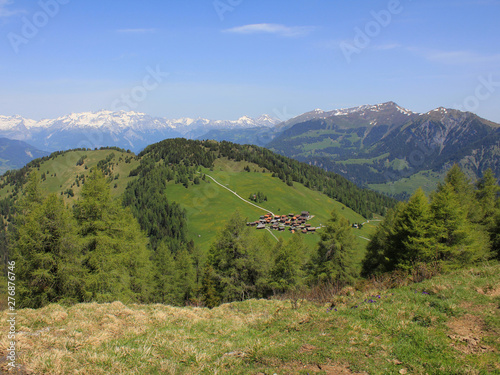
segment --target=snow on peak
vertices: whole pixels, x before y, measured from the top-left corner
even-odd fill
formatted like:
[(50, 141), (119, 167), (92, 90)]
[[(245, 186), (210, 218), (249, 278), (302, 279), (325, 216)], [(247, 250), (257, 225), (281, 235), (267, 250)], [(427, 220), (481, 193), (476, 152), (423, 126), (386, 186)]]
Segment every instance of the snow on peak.
[(389, 102), (372, 105), (364, 105), (355, 107), (347, 108), (340, 109), (332, 111), (333, 116), (342, 116), (351, 114), (356, 113), (365, 114), (372, 113), (376, 113), (388, 110), (396, 110), (401, 113), (409, 116), (415, 113), (398, 105), (394, 102), (391, 101)]
[(438, 107), (440, 108), (437, 108), (428, 112), (427, 114), (431, 114), (437, 112), (447, 114), (448, 112), (448, 110), (447, 109), (443, 107)]
[(240, 117), (237, 121), (239, 123), (248, 123), (253, 121), (254, 120), (249, 117), (245, 115), (245, 116)]
[(35, 120), (27, 119), (24, 118), (18, 115), (12, 116), (4, 116), (0, 115), (0, 130), (8, 130), (23, 126), (29, 129), (30, 128), (35, 126), (36, 122)]
[(20, 116), (0, 116), (0, 131), (18, 130), (26, 128), (43, 128), (57, 130), (100, 129), (109, 131), (113, 133), (131, 130), (153, 130), (174, 129), (184, 134), (194, 129), (237, 128), (248, 128), (260, 126), (266, 126), (270, 127), (276, 125), (280, 121), (267, 115), (263, 115), (258, 118), (254, 119), (247, 116), (243, 116), (237, 120), (233, 121), (225, 120), (210, 120), (203, 118), (194, 119), (192, 118), (186, 118), (170, 119), (150, 116), (144, 113), (132, 111), (120, 111), (116, 112), (108, 110), (102, 110), (95, 112), (88, 112), (72, 113), (52, 119), (45, 119), (38, 121), (26, 119)]

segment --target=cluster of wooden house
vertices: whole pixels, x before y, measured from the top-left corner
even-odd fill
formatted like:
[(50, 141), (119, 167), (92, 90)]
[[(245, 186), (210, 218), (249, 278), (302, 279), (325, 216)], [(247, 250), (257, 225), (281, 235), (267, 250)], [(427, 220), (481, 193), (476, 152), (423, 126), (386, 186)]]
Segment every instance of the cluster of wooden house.
[(315, 233), (317, 228), (311, 226), (311, 224), (307, 224), (307, 221), (312, 217), (308, 211), (304, 211), (299, 215), (294, 214), (282, 215), (274, 215), (271, 213), (261, 216), (260, 219), (254, 222), (248, 222), (247, 226), (255, 227), (258, 229), (264, 229), (268, 228), (274, 230), (283, 231), (288, 230), (294, 233)]

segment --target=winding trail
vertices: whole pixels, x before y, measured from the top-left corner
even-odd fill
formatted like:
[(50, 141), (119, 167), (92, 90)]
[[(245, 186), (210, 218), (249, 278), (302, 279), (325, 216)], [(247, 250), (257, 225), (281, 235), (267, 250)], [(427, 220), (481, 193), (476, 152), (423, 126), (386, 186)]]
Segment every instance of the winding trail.
[[(211, 176), (205, 173), (206, 176), (208, 177), (218, 185), (227, 190), (246, 203), (264, 211), (267, 213), (271, 213), (274, 217), (275, 216), (273, 212), (269, 210), (259, 206), (243, 198), (234, 191), (223, 185), (216, 180)], [(275, 240), (279, 242), (279, 239), (272, 233), (270, 229), (266, 227), (267, 231), (273, 236)]]
[(208, 174), (204, 174), (212, 180), (218, 185), (222, 187), (230, 192), (246, 203), (251, 205), (266, 212), (266, 213), (270, 213), (274, 216), (275, 216), (273, 212), (269, 210), (259, 206), (243, 198), (235, 192), (220, 183)]

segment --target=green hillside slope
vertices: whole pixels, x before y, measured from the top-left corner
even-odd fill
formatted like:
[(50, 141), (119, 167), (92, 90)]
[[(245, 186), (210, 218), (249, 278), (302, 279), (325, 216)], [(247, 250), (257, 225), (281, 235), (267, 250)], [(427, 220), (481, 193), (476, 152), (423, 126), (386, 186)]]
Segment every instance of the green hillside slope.
[[(298, 214), (302, 211), (308, 211), (315, 217), (308, 221), (314, 228), (326, 223), (334, 207), (353, 223), (362, 223), (367, 220), (344, 205), (316, 191), (312, 191), (301, 184), (296, 183), (291, 187), (279, 179), (273, 178), (271, 172), (262, 173), (262, 169), (251, 163), (231, 161), (225, 158), (215, 161), (213, 171), (202, 167), (201, 172), (214, 178), (219, 182), (247, 200), (249, 196), (260, 191), (266, 194), (268, 200), (257, 205), (267, 210), (259, 209), (243, 201), (227, 190), (207, 178), (198, 185), (192, 185), (187, 189), (182, 185), (171, 182), (167, 189), (167, 195), (169, 199), (180, 203), (187, 213), (189, 236), (196, 244), (206, 251), (219, 231), (223, 227), (236, 209), (250, 221), (258, 220), (260, 216), (270, 212), (279, 215), (293, 213)], [(353, 229), (358, 236), (367, 237), (373, 232), (374, 227), (367, 224), (360, 230)], [(307, 244), (314, 245), (320, 239), (317, 233), (304, 235)], [(288, 230), (283, 232), (272, 231), (276, 237), (286, 239), (293, 235)], [(361, 250), (365, 247), (367, 241), (358, 237)], [(251, 173), (244, 170), (246, 166), (250, 167)]]
[[(317, 187), (312, 189), (299, 182), (291, 182), (293, 170), (286, 171), (288, 159), (281, 157), (283, 178), (277, 178), (278, 174), (250, 161), (246, 161), (244, 156), (236, 154), (231, 157), (223, 156), (220, 151), (214, 157), (210, 168), (197, 166), (197, 172), (200, 182), (196, 185), (192, 180), (182, 184), (177, 178), (167, 183), (164, 193), (169, 202), (176, 202), (186, 211), (187, 229), (185, 240), (194, 242), (202, 253), (206, 253), (218, 232), (227, 222), (236, 209), (250, 221), (258, 220), (260, 216), (270, 211), (277, 215), (299, 214), (303, 211), (309, 211), (313, 217), (308, 223), (319, 230), (315, 233), (301, 234), (311, 250), (319, 240), (322, 225), (326, 222), (334, 208), (352, 223), (366, 223), (361, 229), (353, 229), (358, 241), (357, 263), (361, 262), (368, 239), (378, 223), (377, 216), (370, 222), (364, 217), (350, 208), (319, 191)], [(26, 182), (28, 173), (35, 170), (41, 178), (40, 187), (45, 194), (55, 193), (71, 206), (77, 201), (82, 187), (92, 168), (98, 167), (104, 171), (108, 178), (112, 195), (118, 199), (122, 197), (130, 182), (144, 177), (137, 171), (160, 150), (171, 149), (175, 140), (168, 140), (137, 157), (120, 149), (79, 150), (53, 153), (50, 157), (35, 160), (19, 171), (9, 172), (0, 178), (0, 199), (6, 199), (12, 205)], [(267, 196), (267, 201), (258, 204), (263, 210), (257, 208), (238, 198), (229, 191), (216, 184), (209, 178), (201, 179), (203, 174), (210, 176), (237, 193), (247, 201), (251, 194), (262, 192)], [(339, 188), (333, 193), (360, 202), (363, 198), (356, 198), (356, 190), (346, 193), (349, 188), (342, 185), (343, 179), (338, 184)], [(283, 232), (275, 231), (266, 234), (274, 241), (279, 238), (288, 239), (293, 235), (287, 230)], [(186, 146), (205, 150), (206, 143), (183, 140)], [(188, 153), (177, 152), (175, 156), (180, 158), (176, 165), (181, 164), (182, 159), (190, 157)], [(322, 183), (330, 178), (326, 174), (315, 178)], [(167, 157), (161, 160), (160, 164), (174, 162)], [(290, 160), (292, 168), (301, 164)], [(228, 153), (232, 144), (226, 143), (227, 150), (223, 150)], [(255, 236), (260, 231), (254, 230)]]
[[(500, 267), (496, 265), (470, 268), (419, 283), (393, 289), (384, 289), (382, 284), (370, 284), (365, 291), (347, 289), (342, 295), (330, 296), (325, 304), (301, 301), (295, 306), (288, 301), (266, 300), (252, 300), (222, 305), (211, 310), (197, 307), (177, 308), (164, 305), (125, 305), (119, 302), (108, 304), (79, 304), (69, 307), (53, 304), (39, 310), (19, 310), (17, 317), (18, 363), (25, 374), (182, 374), (278, 374), (282, 375), (307, 374), (500, 374)], [(7, 335), (2, 335), (2, 356), (6, 356)], [(2, 362), (1, 369), (7, 371), (7, 362)], [(4, 311), (2, 321), (8, 320)]]
[[(10, 172), (0, 177), (0, 199), (15, 195), (19, 192), (27, 181), (27, 174), (35, 170), (41, 178), (41, 189), (47, 194), (54, 193), (59, 194), (63, 192), (63, 197), (67, 203), (72, 202), (77, 198), (83, 184), (82, 175), (88, 176), (90, 169), (97, 166), (100, 161), (102, 166), (106, 165), (110, 170), (109, 176), (114, 179), (111, 185), (113, 195), (120, 196), (124, 192), (128, 182), (135, 178), (129, 176), (130, 171), (138, 166), (139, 162), (132, 153), (111, 149), (89, 150), (58, 152), (46, 157), (32, 161), (20, 170)], [(69, 189), (73, 189), (73, 196), (64, 193)]]

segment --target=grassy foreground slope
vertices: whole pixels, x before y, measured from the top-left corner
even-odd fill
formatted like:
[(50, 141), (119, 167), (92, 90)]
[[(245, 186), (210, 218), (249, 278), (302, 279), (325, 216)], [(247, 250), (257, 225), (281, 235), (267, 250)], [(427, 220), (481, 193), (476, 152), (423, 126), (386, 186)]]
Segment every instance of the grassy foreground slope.
[[(373, 289), (377, 283), (371, 283), (369, 290), (351, 290), (332, 298), (336, 308), (329, 309), (330, 303), (325, 305), (299, 301), (296, 309), (289, 301), (255, 300), (226, 304), (212, 310), (204, 308), (178, 308), (162, 305), (124, 305), (119, 302), (108, 304), (83, 304), (67, 307), (53, 304), (38, 310), (19, 310), (17, 317), (18, 361), (24, 373), (42, 374), (299, 374), (473, 374), (500, 373), (500, 265), (484, 265), (433, 278), (420, 283), (394, 289)], [(7, 338), (4, 334), (1, 339), (2, 348), (8, 348)], [(1, 319), (6, 324), (7, 316), (5, 311)]]

